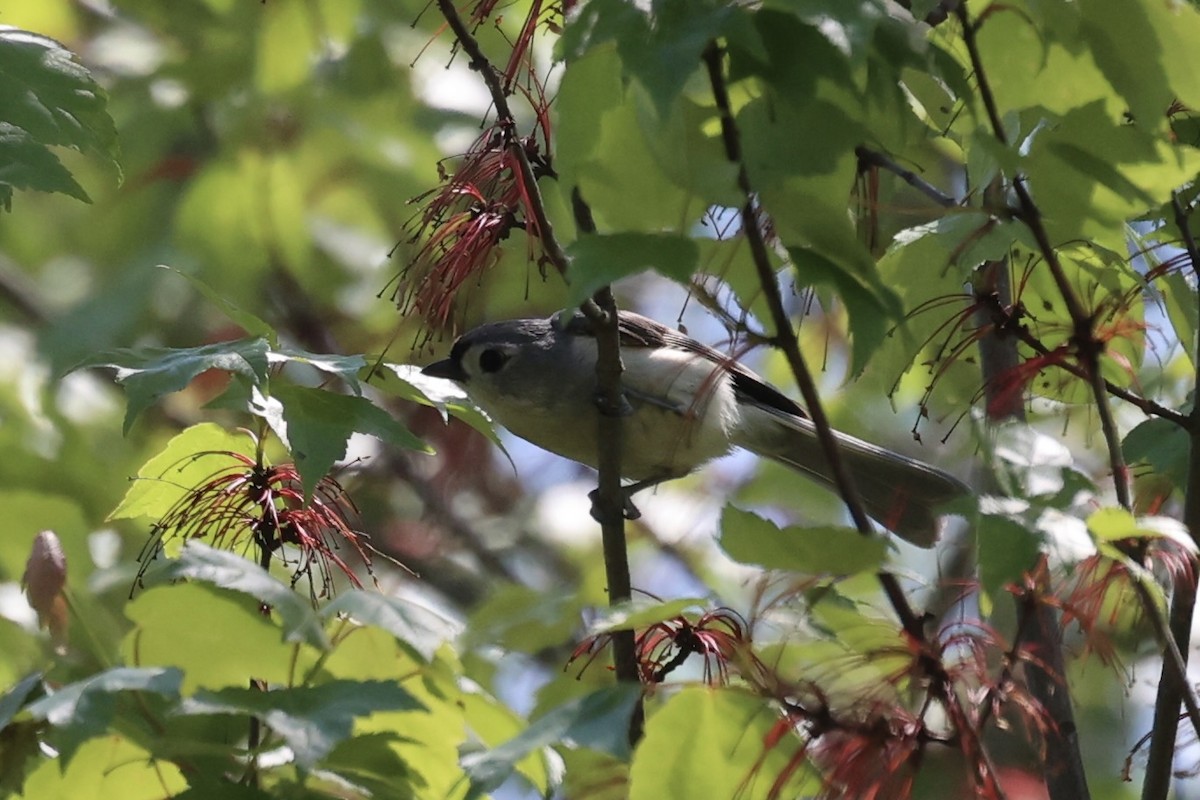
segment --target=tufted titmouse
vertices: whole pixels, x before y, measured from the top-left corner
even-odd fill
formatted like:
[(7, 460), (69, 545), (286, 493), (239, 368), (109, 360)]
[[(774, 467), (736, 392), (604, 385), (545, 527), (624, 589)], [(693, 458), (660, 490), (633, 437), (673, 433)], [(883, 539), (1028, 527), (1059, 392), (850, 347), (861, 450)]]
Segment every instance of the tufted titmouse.
[[(623, 423), (622, 476), (635, 482), (631, 492), (688, 473), (737, 446), (780, 462), (830, 487), (832, 479), (812, 422), (796, 404), (743, 365), (681, 333), (638, 314), (620, 312), (619, 327), (623, 365), (622, 387), (633, 410)], [(559, 455), (594, 467), (597, 461), (596, 344), (590, 322), (580, 313), (541, 319), (521, 319), (487, 324), (471, 330), (456, 341), (448, 358), (423, 368), (423, 374), (457, 381), (478, 406), (514, 434)], [(961, 481), (934, 467), (838, 432), (839, 450), (871, 516), (903, 538), (921, 547), (931, 547), (939, 535), (935, 507), (970, 491)]]

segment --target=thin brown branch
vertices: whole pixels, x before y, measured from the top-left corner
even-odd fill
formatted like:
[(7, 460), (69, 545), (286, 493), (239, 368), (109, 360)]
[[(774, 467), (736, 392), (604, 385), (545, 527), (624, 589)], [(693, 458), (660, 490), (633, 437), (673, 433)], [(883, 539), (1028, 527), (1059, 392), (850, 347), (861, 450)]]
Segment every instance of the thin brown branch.
[[(1141, 396), (1105, 379), (1104, 384), (1105, 389), (1109, 394), (1133, 405), (1149, 416), (1156, 416), (1162, 418), (1187, 430), (1191, 428), (1192, 423), (1190, 418), (1149, 398)], [(1015, 326), (1012, 330), (1020, 341), (1040, 355), (1049, 355), (1052, 351), (1025, 326)], [(1083, 367), (1072, 362), (1059, 360), (1052, 365), (1082, 379), (1087, 379), (1087, 372)]]
[[(623, 418), (631, 412), (622, 388), (621, 377), (624, 369), (621, 358), (617, 307), (610, 289), (604, 286), (592, 299), (603, 316), (593, 322), (597, 344), (597, 394), (599, 451), (598, 456), (598, 488), (594, 500), (594, 512), (600, 522), (609, 601), (613, 606), (629, 602), (633, 598), (625, 529), (625, 497), (621, 484), (621, 456), (624, 438)], [(637, 683), (640, 679), (634, 630), (614, 632), (612, 640), (614, 665), (618, 680)], [(572, 193), (572, 207), (577, 227), (584, 236), (594, 232), (595, 226), (590, 209), (577, 188)], [(640, 701), (633, 710), (628, 733), (630, 745), (635, 746), (641, 738), (644, 726), (644, 709)]]
[(500, 75), (483, 52), (478, 42), (465, 24), (451, 0), (437, 0), (438, 7), (462, 49), (467, 54), (469, 68), (479, 72), (488, 90), (496, 110), (497, 117), (502, 125), (511, 125), (515, 120), (508, 103), (508, 96), (500, 80)]
[(958, 205), (954, 198), (947, 194), (912, 171), (901, 166), (884, 154), (861, 145), (855, 147), (855, 154), (858, 160), (860, 171), (868, 167), (873, 167), (883, 169), (894, 174), (937, 204), (945, 208), (950, 208)]
[(1181, 202), (1177, 193), (1172, 193), (1172, 203), (1175, 224), (1180, 232), (1185, 251), (1188, 255), (1194, 275), (1200, 276), (1200, 251), (1188, 219), (1190, 210), (1185, 208)]
[(742, 226), (767, 304), (771, 310), (775, 331), (774, 343), (784, 354), (795, 377), (829, 464), (834, 484), (845, 502), (858, 530), (869, 537), (875, 534), (858, 492), (840, 456), (833, 430), (820, 402), (815, 383), (800, 352), (798, 341), (783, 303), (776, 275), (771, 265), (768, 250), (756, 212), (754, 196), (747, 171), (742, 160), (740, 137), (734, 121), (723, 70), (723, 51), (715, 44), (710, 44), (703, 56), (721, 120), (722, 136), (727, 159), (737, 167), (737, 182), (743, 197), (741, 212)]

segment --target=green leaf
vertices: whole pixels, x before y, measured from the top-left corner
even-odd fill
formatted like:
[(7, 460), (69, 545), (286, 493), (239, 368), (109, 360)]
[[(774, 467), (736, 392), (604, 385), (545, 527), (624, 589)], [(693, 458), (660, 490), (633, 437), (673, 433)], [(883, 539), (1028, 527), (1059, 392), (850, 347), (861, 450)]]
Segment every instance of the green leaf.
[(163, 573), (169, 579), (187, 579), (198, 580), (255, 597), (279, 613), (283, 623), (284, 636), (287, 641), (301, 641), (318, 648), (328, 648), (328, 642), (316, 612), (292, 589), (276, 579), (258, 565), (235, 553), (215, 549), (195, 540), (190, 540), (184, 546), (178, 558), (165, 566)]
[[(464, 711), (464, 718), (472, 734), (485, 748), (499, 746), (517, 736), (525, 729), (526, 721), (500, 701), (481, 691), (465, 691), (457, 698)], [(550, 776), (548, 772), (548, 759), (545, 751), (540, 749), (532, 752), (516, 764), (517, 772), (536, 788), (542, 797), (550, 796)], [(464, 746), (464, 754), (478, 750), (470, 745)]]
[[(1182, 343), (1192, 343), (1197, 341), (1197, 332), (1200, 328), (1200, 315), (1196, 307), (1194, 289), (1188, 284), (1188, 280), (1181, 272), (1171, 271), (1158, 279), (1158, 285), (1163, 297), (1165, 309), (1170, 320), (1177, 340)], [(1196, 362), (1196, 354), (1191, 346), (1184, 346), (1181, 353), (1190, 361), (1194, 369)]]
[(1200, 169), (1200, 153), (1191, 148), (1174, 147), (1138, 125), (1128, 125), (1097, 101), (1071, 110), (1059, 123), (1033, 138), (1025, 164), (1031, 188), (1055, 240), (1092, 239), (1113, 250), (1125, 247), (1122, 223), (1156, 205), (1173, 190), (1192, 179)]
[(356, 736), (342, 740), (322, 762), (322, 769), (343, 777), (355, 786), (366, 790), (366, 796), (399, 800), (421, 796), (417, 791), (427, 787), (427, 783), (413, 767), (395, 751), (393, 744), (409, 740), (393, 732), (380, 732)]
[(728, 4), (711, 0), (654, 0), (650, 6), (650, 13), (636, 31), (622, 36), (617, 40), (617, 46), (627, 75), (635, 78), (647, 89), (659, 114), (665, 116), (689, 79), (701, 67), (701, 55), (707, 46), (720, 36), (725, 26), (738, 10)]
[[(41, 800), (60, 800), (64, 798), (121, 798), (125, 800), (149, 800), (153, 798), (176, 798), (188, 785), (190, 779), (185, 779), (176, 765), (138, 745), (115, 730), (83, 743), (67, 762), (65, 758), (41, 758), (25, 783), (23, 797)], [(144, 708), (148, 697), (127, 704), (122, 702), (122, 707)], [(142, 723), (134, 723), (130, 715), (130, 729), (137, 725), (148, 734)]]
[(107, 520), (147, 518), (158, 519), (167, 514), (176, 503), (195, 488), (210, 479), (216, 471), (228, 468), (233, 461), (226, 453), (233, 452), (254, 458), (255, 442), (243, 432), (232, 433), (213, 423), (206, 422), (191, 426), (170, 439), (164, 448), (141, 467), (121, 502), (108, 516)]
[(384, 381), (382, 388), (393, 392), (403, 398), (438, 409), (445, 421), (449, 415), (461, 420), (486, 437), (508, 457), (507, 452), (490, 418), (472, 402), (460, 386), (452, 381), (423, 375), (420, 367), (414, 365), (383, 363), (384, 367), (398, 379), (399, 386), (390, 381)]
[(255, 597), (200, 582), (189, 582), (153, 587), (139, 592), (124, 608), (124, 615), (135, 625), (122, 642), (121, 653), (127, 661), (175, 667), (183, 673), (183, 692), (189, 694), (200, 688), (217, 689), (232, 686), (244, 686), (249, 676), (273, 683), (287, 682), (296, 647), (284, 641), (276, 620), (262, 614), (259, 600)]
[(76, 366), (76, 370), (87, 367), (110, 367), (116, 369), (116, 378), (126, 389), (128, 403), (123, 429), (127, 434), (138, 415), (164, 395), (184, 389), (195, 377), (209, 369), (221, 370), (245, 376), (260, 386), (267, 381), (268, 347), (266, 339), (257, 338), (223, 342), (183, 349), (155, 347), (129, 348), (101, 353)]
[(857, 66), (864, 62), (878, 26), (889, 20), (889, 12), (880, 0), (859, 0), (855, 2), (831, 2), (827, 0), (769, 0), (763, 3), (763, 8), (788, 12), (815, 29), (851, 63)]
[[(630, 774), (629, 800), (660, 800), (664, 798), (737, 798), (798, 797), (815, 795), (821, 787), (818, 781), (803, 767), (785, 777), (785, 767), (801, 757), (802, 740), (786, 732), (772, 736), (774, 726), (783, 724), (767, 702), (746, 691), (698, 687), (684, 689), (648, 719), (644, 738), (635, 752)], [(768, 742), (774, 739), (779, 741), (768, 750)], [(772, 787), (777, 777), (782, 785)]]
[(282, 417), (287, 426), (285, 431), (275, 430), (287, 443), (302, 478), (306, 497), (339, 459), (345, 458), (348, 439), (355, 432), (371, 435), (387, 443), (428, 453), (431, 449), (397, 420), (365, 398), (342, 395), (329, 391), (303, 387), (285, 386), (273, 390), (273, 398), (283, 404)]
[(620, 232), (635, 231), (657, 234), (663, 231), (682, 231), (698, 220), (706, 209), (704, 200), (675, 185), (664, 171), (647, 137), (632, 90), (628, 90), (622, 101), (606, 111), (601, 117), (598, 138), (587, 158), (567, 161), (575, 164), (575, 172), (563, 174), (564, 181), (577, 186), (593, 211), (599, 230)]
[(1154, 471), (1167, 477), (1176, 488), (1182, 489), (1186, 487), (1189, 468), (1190, 441), (1186, 431), (1178, 425), (1163, 419), (1156, 418), (1144, 421), (1128, 433), (1122, 443), (1122, 449), (1127, 463), (1146, 462)]
[(987, 607), (982, 610), (989, 615), (994, 598), (1002, 592), (1007, 585), (1021, 580), (1024, 574), (1034, 567), (1042, 545), (1042, 538), (1014, 520), (999, 515), (983, 514), (977, 518), (977, 535), (980, 584)]
[(623, 630), (631, 630), (648, 627), (654, 624), (679, 617), (686, 609), (705, 608), (711, 603), (703, 598), (684, 598), (667, 601), (650, 601), (640, 598), (605, 609), (589, 627), (591, 633), (605, 633)]
[(3, 24), (0, 28), (0, 84), (5, 88), (0, 94), (0, 119), (27, 131), (34, 140), (45, 145), (60, 145), (105, 156), (116, 167), (117, 139), (115, 126), (106, 109), (106, 94), (71, 52), (53, 39)]
[(157, 667), (118, 667), (101, 672), (81, 681), (67, 685), (55, 692), (29, 705), (26, 709), (34, 719), (43, 720), (56, 727), (64, 729), (64, 736), (58, 740), (65, 764), (81, 743), (85, 740), (107, 732), (116, 712), (116, 694), (125, 691), (146, 692), (173, 698), (179, 695), (183, 675), (178, 669)]
[(461, 631), (461, 625), (441, 615), (410, 600), (387, 596), (378, 592), (359, 590), (351, 590), (339, 594), (336, 598), (321, 609), (321, 615), (328, 619), (340, 615), (347, 615), (359, 622), (383, 629), (428, 659), (432, 658), (437, 649), (443, 642), (455, 638)]
[(201, 691), (183, 701), (179, 713), (190, 715), (234, 714), (258, 717), (288, 744), (302, 769), (311, 769), (353, 733), (354, 719), (385, 711), (421, 711), (424, 706), (407, 691), (394, 682), (336, 680), (319, 686), (278, 689), (267, 691), (233, 688), (213, 692)]
[(1165, 517), (1149, 516), (1136, 517), (1130, 512), (1122, 508), (1109, 507), (1099, 509), (1087, 517), (1087, 529), (1102, 543), (1139, 538), (1165, 538), (1170, 539), (1190, 553), (1197, 553), (1197, 545), (1188, 533), (1186, 527), (1177, 520)]
[(467, 647), (494, 646), (524, 652), (537, 652), (543, 649), (557, 646), (571, 637), (573, 631), (577, 630), (584, 603), (578, 594), (562, 590), (546, 591), (511, 584), (497, 587), (489, 594), (487, 603), (482, 604), (473, 611), (464, 634)]
[(624, 94), (621, 77), (620, 61), (614, 47), (593, 48), (583, 57), (570, 63), (564, 72), (555, 105), (559, 120), (556, 132), (556, 167), (561, 175), (570, 180), (576, 179), (580, 169), (578, 165), (587, 162), (592, 156), (600, 141), (602, 121), (606, 113), (621, 102)]
[(269, 352), (269, 359), (272, 364), (291, 362), (307, 365), (322, 372), (335, 376), (345, 383), (355, 395), (361, 395), (361, 387), (358, 380), (358, 373), (367, 366), (366, 359), (360, 355), (316, 354), (293, 348), (283, 348)]
[(1087, 0), (1078, 4), (1082, 15), (1080, 32), (1098, 66), (1128, 104), (1129, 111), (1138, 125), (1151, 129), (1164, 125), (1167, 106), (1176, 98), (1194, 108), (1200, 101), (1196, 77), (1200, 72), (1200, 56), (1194, 44), (1200, 39), (1200, 15), (1195, 7), (1187, 3), (1164, 3), (1151, 0)]
[(832, 527), (806, 528), (790, 526), (781, 530), (775, 524), (752, 513), (727, 505), (722, 513), (720, 544), (730, 556), (740, 562), (757, 564), (770, 569), (779, 569), (810, 574), (846, 575), (879, 569), (887, 557), (888, 544), (884, 536), (864, 537), (853, 529)]
[(567, 305), (577, 306), (599, 289), (621, 278), (651, 269), (686, 286), (697, 266), (700, 248), (692, 238), (676, 234), (655, 233), (619, 233), (615, 234), (594, 234), (580, 237), (566, 248), (571, 261), (567, 276), (570, 286)]
[(564, 704), (529, 724), (521, 734), (496, 748), (485, 752), (468, 754), (462, 758), (462, 766), (477, 791), (488, 792), (495, 790), (510, 776), (519, 762), (537, 749), (560, 743), (602, 751), (627, 759), (629, 752), (628, 727), (633, 708), (642, 693), (639, 686), (622, 683), (606, 687)]
[(85, 202), (91, 202), (88, 195), (51, 151), (35, 140), (25, 131), (6, 122), (0, 121), (0, 206), (10, 211), (13, 189), (63, 193)]
[(209, 301), (250, 336), (265, 339), (273, 348), (278, 346), (278, 334), (271, 326), (259, 317), (239, 307), (223, 295), (219, 293), (198, 277), (161, 263), (158, 268), (170, 271), (184, 278)]
[[(798, 284), (807, 286), (826, 284), (832, 286), (848, 312), (850, 333), (852, 338), (852, 374), (860, 374), (879, 347), (890, 327), (902, 319), (898, 298), (893, 291), (882, 283), (874, 263), (867, 258), (851, 258), (850, 262), (829, 258), (817, 249), (808, 247), (788, 247), (788, 253), (792, 260)], [(850, 265), (857, 261), (857, 267)]]
[(35, 673), (26, 677), (10, 688), (0, 697), (0, 730), (3, 730), (20, 710), (35, 689), (39, 689), (44, 676), (40, 673)]

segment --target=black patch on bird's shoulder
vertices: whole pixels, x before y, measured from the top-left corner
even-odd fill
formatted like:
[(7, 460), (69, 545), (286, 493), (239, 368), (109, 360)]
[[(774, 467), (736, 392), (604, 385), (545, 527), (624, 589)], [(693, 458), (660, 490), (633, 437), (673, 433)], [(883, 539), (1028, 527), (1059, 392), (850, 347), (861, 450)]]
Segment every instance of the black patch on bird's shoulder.
[[(731, 357), (703, 344), (676, 330), (636, 313), (621, 310), (619, 314), (618, 328), (621, 347), (673, 347), (723, 365), (730, 375), (736, 395), (762, 406), (800, 417), (808, 417), (799, 405)], [(595, 332), (591, 322), (581, 313), (577, 312), (565, 325), (566, 332), (576, 335), (594, 336)]]
[(808, 416), (803, 409), (795, 402), (769, 384), (743, 369), (731, 369), (733, 387), (738, 398), (748, 398), (759, 405), (775, 409), (796, 416), (803, 418)]

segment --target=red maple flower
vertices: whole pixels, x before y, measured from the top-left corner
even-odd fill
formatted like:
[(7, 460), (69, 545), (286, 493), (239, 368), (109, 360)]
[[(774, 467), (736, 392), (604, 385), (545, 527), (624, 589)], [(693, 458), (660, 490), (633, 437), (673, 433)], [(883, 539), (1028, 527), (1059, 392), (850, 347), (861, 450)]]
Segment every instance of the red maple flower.
[(343, 574), (356, 589), (362, 586), (360, 578), (339, 552), (345, 544), (359, 556), (371, 576), (373, 548), (352, 522), (359, 512), (348, 494), (334, 478), (325, 475), (317, 484), (306, 503), (301, 478), (293, 463), (270, 465), (233, 451), (206, 451), (192, 455), (192, 460), (217, 459), (213, 471), (181, 497), (155, 525), (140, 557), (139, 582), (168, 539), (204, 540), (212, 546), (255, 555), (254, 560), (265, 568), (276, 557), (291, 570), (293, 585), (306, 577), (313, 600), (331, 594), (335, 571)]

